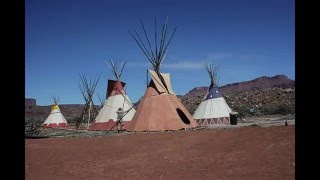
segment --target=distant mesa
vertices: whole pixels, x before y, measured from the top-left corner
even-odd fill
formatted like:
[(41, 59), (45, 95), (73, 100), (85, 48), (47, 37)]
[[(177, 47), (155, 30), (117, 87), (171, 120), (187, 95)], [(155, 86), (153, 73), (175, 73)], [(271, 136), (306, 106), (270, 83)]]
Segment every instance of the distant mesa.
[(288, 78), (287, 76), (283, 75), (275, 75), (277, 76), (270, 77), (264, 76), (254, 79), (250, 81), (246, 81), (237, 83), (229, 84), (222, 86), (220, 89), (222, 93), (226, 93), (236, 91), (242, 91), (255, 90), (259, 90), (263, 89), (276, 87), (285, 89), (286, 88), (294, 88), (295, 86), (295, 81)]
[[(239, 82), (225, 85), (220, 87), (220, 91), (223, 93), (226, 93), (238, 91), (261, 90), (263, 89), (276, 87), (285, 89), (286, 88), (294, 88), (295, 86), (295, 81), (288, 78), (287, 76), (283, 75), (277, 75), (271, 77), (265, 76), (259, 77), (255, 79), (248, 81)], [(204, 86), (202, 87), (196, 87), (191, 90), (185, 95), (182, 97), (189, 98), (194, 97), (199, 95), (201, 96), (206, 93), (208, 87)]]
[(36, 99), (30, 98), (25, 98), (25, 106), (36, 106)]

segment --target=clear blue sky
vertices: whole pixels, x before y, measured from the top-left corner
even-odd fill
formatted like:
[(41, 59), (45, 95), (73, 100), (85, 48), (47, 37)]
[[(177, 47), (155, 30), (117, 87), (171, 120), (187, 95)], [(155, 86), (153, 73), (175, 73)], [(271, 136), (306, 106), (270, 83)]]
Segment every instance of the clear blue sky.
[[(82, 95), (77, 85), (80, 81), (79, 73), (92, 78), (101, 73), (100, 81), (96, 89), (96, 94), (105, 95), (108, 79), (114, 79), (106, 60), (111, 59), (118, 61), (126, 60), (127, 64), (121, 79), (127, 83), (126, 90), (132, 102), (136, 101), (144, 94), (146, 87), (146, 69), (152, 67), (130, 35), (128, 31), (135, 31), (142, 32), (140, 17), (144, 23), (149, 35), (154, 32), (154, 17), (157, 17), (158, 32), (166, 17), (169, 16), (169, 33), (177, 25), (177, 30), (160, 71), (170, 73), (174, 92), (183, 95), (196, 86), (208, 86), (210, 82), (209, 78), (203, 67), (203, 62), (208, 61), (220, 66), (220, 85), (249, 80), (262, 76), (271, 76), (283, 74), (295, 80), (295, 37), (294, 0), (228, 0), (160, 1), (116, 0), (112, 1), (96, 0), (26, 0), (25, 29), (25, 98), (36, 98), (38, 105), (48, 105), (53, 103), (52, 96), (59, 96), (61, 104), (77, 104), (84, 103)], [(95, 103), (99, 104), (98, 96), (95, 96)]]

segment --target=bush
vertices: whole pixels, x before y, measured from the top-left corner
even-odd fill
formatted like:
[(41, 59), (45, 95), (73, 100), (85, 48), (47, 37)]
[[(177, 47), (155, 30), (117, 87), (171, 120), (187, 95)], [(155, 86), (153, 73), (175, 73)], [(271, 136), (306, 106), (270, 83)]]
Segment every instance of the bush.
[(42, 122), (38, 120), (34, 119), (30, 119), (26, 118), (25, 121), (25, 135), (28, 136), (38, 135), (40, 133), (41, 129)]
[(233, 110), (237, 112), (238, 112), (238, 116), (241, 117), (245, 117), (249, 115), (248, 109), (244, 107), (234, 107)]
[(294, 106), (284, 105), (286, 104), (280, 104), (279, 106), (270, 108), (260, 108), (261, 113), (264, 115), (271, 115), (280, 114), (284, 115), (289, 114), (294, 114), (295, 112)]
[[(253, 115), (255, 116), (272, 115), (280, 114), (283, 115), (291, 114), (295, 114), (295, 109), (294, 105), (291, 105), (281, 104), (275, 107), (259, 107), (254, 109), (254, 111)], [(249, 108), (244, 107), (240, 106), (237, 107), (233, 107), (232, 109), (237, 112), (238, 112), (240, 118), (241, 117), (251, 116), (250, 111), (249, 113)]]
[(41, 118), (31, 118), (25, 117), (25, 123), (31, 123), (35, 124), (42, 125), (42, 123), (45, 121)]
[(72, 123), (81, 122), (82, 121), (82, 117), (78, 116), (70, 118), (66, 121), (68, 121), (68, 123)]
[(286, 105), (283, 104), (283, 105), (278, 106), (274, 111), (275, 114), (293, 114), (294, 112), (290, 106)]

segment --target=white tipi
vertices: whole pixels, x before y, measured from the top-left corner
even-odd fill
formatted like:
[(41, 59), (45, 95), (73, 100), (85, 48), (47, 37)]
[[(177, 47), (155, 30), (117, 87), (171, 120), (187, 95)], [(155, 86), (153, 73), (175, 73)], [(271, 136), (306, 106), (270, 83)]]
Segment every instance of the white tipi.
[(117, 121), (117, 113), (116, 113), (119, 108), (122, 108), (125, 113), (123, 118), (122, 129), (127, 129), (131, 122), (132, 118), (135, 114), (135, 110), (129, 98), (124, 90), (125, 83), (120, 81), (120, 79), (125, 63), (122, 63), (119, 70), (117, 69), (117, 65), (110, 60), (111, 69), (117, 80), (108, 80), (107, 94), (106, 95), (107, 99), (104, 103), (103, 107), (99, 112), (98, 116), (95, 118), (94, 122), (90, 125), (89, 130), (110, 130), (111, 128), (115, 130), (117, 127), (115, 125)]
[(208, 91), (205, 96), (204, 98), (196, 110), (193, 116), (196, 121), (197, 121), (198, 125), (207, 125), (224, 123), (229, 124), (230, 122), (230, 112), (232, 112), (231, 108), (229, 107), (224, 98), (217, 85), (217, 73), (218, 69), (217, 65), (213, 70), (212, 64), (208, 65), (206, 62), (205, 67), (210, 77), (211, 81)]
[(54, 97), (54, 103), (51, 108), (51, 112), (50, 114), (42, 125), (42, 127), (49, 128), (63, 127), (67, 127), (68, 124), (65, 118), (61, 112), (58, 105), (58, 98), (56, 97)]

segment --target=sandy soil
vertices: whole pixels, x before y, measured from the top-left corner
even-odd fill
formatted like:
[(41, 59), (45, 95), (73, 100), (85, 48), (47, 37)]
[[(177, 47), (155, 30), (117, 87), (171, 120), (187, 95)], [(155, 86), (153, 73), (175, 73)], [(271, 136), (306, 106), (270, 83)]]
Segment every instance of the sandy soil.
[(59, 179), (63, 180), (84, 179), (88, 180), (109, 179), (172, 179), (176, 180), (181, 179), (274, 179), (284, 180), (289, 179), (295, 179), (295, 126), (256, 127), (249, 127), (225, 129), (213, 129), (158, 133), (144, 133), (126, 134), (115, 136), (65, 138), (25, 139), (25, 175), (27, 180), (54, 180)]

